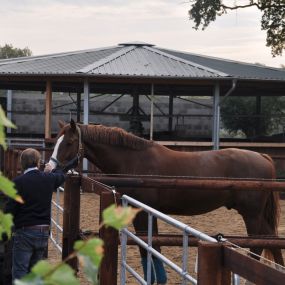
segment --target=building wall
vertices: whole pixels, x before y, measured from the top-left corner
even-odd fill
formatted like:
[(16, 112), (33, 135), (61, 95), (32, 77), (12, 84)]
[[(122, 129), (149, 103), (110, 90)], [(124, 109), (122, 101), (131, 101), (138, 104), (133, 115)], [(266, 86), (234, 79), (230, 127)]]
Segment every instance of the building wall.
[[(211, 137), (212, 124), (212, 109), (205, 107), (199, 104), (203, 104), (212, 105), (211, 99), (192, 98), (190, 99), (200, 103), (198, 104), (175, 98), (173, 112), (174, 116), (173, 121), (173, 129), (180, 137), (187, 136)], [(38, 92), (29, 92), (13, 91), (12, 100), (12, 120), (17, 126), (17, 130), (12, 130), (12, 133), (19, 134), (44, 134), (45, 102), (45, 94)], [(127, 94), (108, 107), (105, 111), (108, 114), (92, 114), (101, 110), (116, 99), (119, 95), (101, 95), (91, 94), (89, 122), (92, 123), (103, 124), (107, 126), (117, 126), (129, 130), (130, 126), (129, 117), (125, 115), (132, 107), (132, 97)], [(65, 93), (53, 93), (52, 106), (52, 133), (57, 133), (58, 129), (58, 120), (69, 121), (71, 117), (76, 120), (76, 95)], [(154, 107), (154, 132), (164, 132), (168, 131), (168, 117), (162, 116), (162, 113), (168, 115), (168, 96), (156, 96), (154, 102), (157, 107)], [(150, 108), (150, 100), (145, 96), (140, 96), (140, 107), (147, 116), (144, 116), (142, 123), (144, 130), (144, 134), (148, 134), (150, 126), (149, 120)], [(81, 122), (83, 119), (83, 114), (81, 114)], [(83, 100), (81, 104), (83, 107)]]

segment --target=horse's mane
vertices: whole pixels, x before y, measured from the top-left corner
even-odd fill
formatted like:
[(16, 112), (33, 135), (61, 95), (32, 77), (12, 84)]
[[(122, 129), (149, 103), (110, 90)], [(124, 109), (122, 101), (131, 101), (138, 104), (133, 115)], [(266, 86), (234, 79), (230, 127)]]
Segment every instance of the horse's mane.
[(138, 150), (142, 150), (147, 148), (153, 145), (153, 142), (136, 136), (130, 133), (129, 133), (122, 129), (117, 127), (108, 127), (101, 125), (79, 125), (82, 132), (83, 139), (88, 139), (97, 143), (112, 145), (122, 146), (133, 149)]

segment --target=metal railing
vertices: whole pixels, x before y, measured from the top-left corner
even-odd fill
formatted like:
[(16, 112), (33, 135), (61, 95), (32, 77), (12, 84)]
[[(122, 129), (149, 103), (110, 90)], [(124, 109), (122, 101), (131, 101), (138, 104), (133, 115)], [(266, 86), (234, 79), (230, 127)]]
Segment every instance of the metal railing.
[[(56, 193), (56, 199), (54, 200), (52, 200), (52, 205), (54, 205), (56, 209), (55, 216), (55, 218), (51, 217), (51, 225), (50, 238), (53, 243), (58, 250), (62, 253), (62, 246), (60, 242), (61, 237), (60, 234), (61, 233), (62, 234), (63, 233), (63, 229), (60, 225), (60, 212), (63, 213), (64, 211), (63, 207), (60, 206), (60, 192), (64, 192), (64, 188), (62, 187), (58, 187)], [(53, 231), (53, 227), (55, 227), (55, 235), (54, 237)]]
[[(126, 283), (126, 271), (128, 271), (140, 284), (147, 285), (151, 284), (151, 259), (153, 255), (170, 267), (181, 276), (182, 282), (181, 284), (184, 285), (190, 282), (193, 284), (197, 284), (197, 280), (188, 273), (188, 243), (189, 235), (192, 235), (201, 240), (216, 243), (217, 240), (199, 231), (194, 229), (187, 225), (170, 217), (130, 197), (126, 195), (122, 195), (122, 201), (124, 208), (129, 204), (138, 208), (139, 208), (148, 213), (148, 241), (147, 243), (136, 236), (126, 228), (121, 230), (121, 277), (120, 284), (123, 285)], [(182, 231), (183, 237), (183, 244), (182, 267), (180, 267), (157, 251), (152, 246), (152, 232), (153, 216)], [(127, 239), (128, 237), (134, 240), (136, 243), (147, 251), (147, 279), (146, 281), (126, 262)]]

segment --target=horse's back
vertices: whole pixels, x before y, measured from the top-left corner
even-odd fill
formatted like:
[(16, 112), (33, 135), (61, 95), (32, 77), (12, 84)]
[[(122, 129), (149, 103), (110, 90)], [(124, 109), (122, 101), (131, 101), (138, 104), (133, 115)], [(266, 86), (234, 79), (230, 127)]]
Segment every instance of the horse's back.
[(256, 178), (275, 178), (275, 168), (272, 159), (268, 156), (252, 151), (233, 148), (226, 148), (228, 149), (203, 151), (196, 152), (164, 151), (160, 152), (157, 159), (158, 163), (155, 172), (158, 173), (161, 169), (162, 174), (181, 176), (211, 177)]

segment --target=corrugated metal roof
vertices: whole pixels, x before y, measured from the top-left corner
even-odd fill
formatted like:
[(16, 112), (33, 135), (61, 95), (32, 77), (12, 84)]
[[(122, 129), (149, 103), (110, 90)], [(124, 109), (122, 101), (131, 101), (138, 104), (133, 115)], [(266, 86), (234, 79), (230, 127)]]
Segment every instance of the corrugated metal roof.
[(265, 80), (269, 79), (280, 80), (285, 80), (285, 71), (276, 68), (272, 68), (215, 58), (156, 47), (150, 44), (139, 42), (126, 43), (115, 46), (90, 50), (52, 54), (51, 55), (37, 56), (0, 60), (0, 74), (44, 75), (48, 74), (55, 75), (73, 75), (104, 76), (123, 76), (173, 78), (212, 78), (237, 77), (247, 79), (256, 79)]
[(205, 77), (224, 77), (228, 76), (227, 74), (202, 66), (160, 51), (148, 46), (127, 45), (120, 50), (78, 71), (84, 73), (98, 75), (135, 76), (160, 77), (189, 77), (193, 78), (198, 77), (200, 78)]
[(247, 63), (225, 59), (218, 58), (201, 55), (190, 53), (172, 50), (161, 48), (157, 48), (157, 49), (169, 54), (188, 60), (192, 62), (206, 66), (210, 68), (224, 72), (232, 76), (237, 78), (252, 79), (260, 79), (264, 80), (268, 79), (281, 80), (285, 80), (285, 71), (284, 69), (265, 66), (254, 64)]
[(113, 47), (100, 49), (89, 50), (76, 52), (69, 52), (65, 53), (55, 54), (40, 56), (25, 57), (12, 59), (0, 60), (0, 74), (43, 74), (75, 74), (77, 70), (78, 70), (92, 63), (108, 56), (116, 51), (122, 48), (117, 46)]

